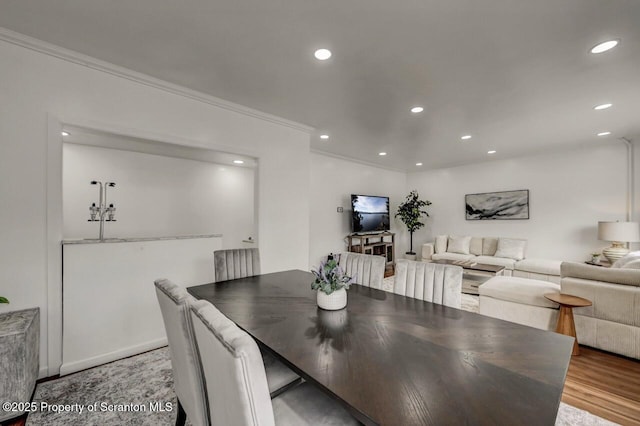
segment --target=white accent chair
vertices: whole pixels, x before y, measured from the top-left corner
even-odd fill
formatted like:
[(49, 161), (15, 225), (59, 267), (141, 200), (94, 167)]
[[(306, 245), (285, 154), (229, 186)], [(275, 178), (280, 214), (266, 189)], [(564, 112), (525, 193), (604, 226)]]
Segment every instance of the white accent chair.
[(272, 400), (269, 395), (264, 365), (256, 342), (211, 304), (205, 301), (198, 301), (190, 307), (196, 341), (201, 358), (208, 360), (203, 366), (206, 381), (211, 420), (213, 425), (265, 425), (342, 425), (359, 424), (344, 409), (329, 397), (306, 382), (283, 393)]
[(258, 275), (260, 275), (260, 257), (258, 248), (246, 248), (244, 249), (236, 249), (218, 250), (214, 252), (215, 280), (217, 282), (242, 278)]
[(396, 262), (394, 284), (394, 293), (434, 303), (440, 304), (459, 309), (461, 306), (461, 294), (463, 269), (457, 266), (413, 261), (402, 259)]
[(382, 289), (386, 262), (385, 257), (376, 255), (371, 255), (348, 252), (340, 253), (339, 265), (344, 271), (348, 275), (353, 277), (355, 274), (355, 279), (354, 283), (378, 289)]
[(561, 268), (562, 275), (561, 284), (562, 292), (585, 298), (592, 301), (592, 306), (573, 309), (576, 331), (579, 343), (596, 348), (634, 358), (640, 360), (640, 268), (634, 270), (629, 264), (618, 267), (607, 268), (571, 262), (563, 262)]
[(192, 425), (197, 426), (210, 425), (208, 411), (205, 387), (198, 353), (195, 344), (188, 308), (189, 304), (196, 300), (185, 289), (165, 279), (159, 279), (155, 281), (156, 293), (161, 310), (167, 335), (174, 379), (174, 387), (178, 400), (178, 414), (176, 425), (185, 424), (185, 413)]

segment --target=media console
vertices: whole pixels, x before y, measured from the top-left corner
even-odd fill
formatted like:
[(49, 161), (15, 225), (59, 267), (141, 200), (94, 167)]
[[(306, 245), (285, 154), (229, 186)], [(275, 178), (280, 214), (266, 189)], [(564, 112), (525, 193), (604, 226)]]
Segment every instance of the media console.
[(394, 268), (394, 238), (395, 234), (390, 232), (380, 232), (382, 233), (360, 234), (351, 234), (347, 236), (348, 242), (348, 251), (353, 252), (372, 255), (377, 255), (384, 256), (386, 261), (385, 276), (392, 275)]

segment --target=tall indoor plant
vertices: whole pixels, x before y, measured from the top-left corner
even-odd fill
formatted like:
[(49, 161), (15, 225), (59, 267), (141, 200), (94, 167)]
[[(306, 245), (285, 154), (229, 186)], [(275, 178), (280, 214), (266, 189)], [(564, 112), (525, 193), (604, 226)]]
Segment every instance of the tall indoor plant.
[(394, 217), (400, 217), (400, 219), (405, 225), (410, 233), (410, 251), (405, 254), (411, 256), (415, 256), (416, 254), (413, 250), (413, 233), (425, 225), (421, 220), (423, 215), (427, 217), (430, 215), (423, 208), (432, 204), (429, 200), (420, 200), (417, 190), (412, 190), (407, 196), (404, 202), (398, 206), (398, 210)]

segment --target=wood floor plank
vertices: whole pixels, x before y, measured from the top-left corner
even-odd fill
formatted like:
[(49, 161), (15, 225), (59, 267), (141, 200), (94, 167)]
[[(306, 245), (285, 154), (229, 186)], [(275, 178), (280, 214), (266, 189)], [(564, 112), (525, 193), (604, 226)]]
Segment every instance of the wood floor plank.
[(580, 346), (581, 355), (572, 358), (567, 375), (562, 400), (568, 404), (609, 420), (624, 425), (640, 426), (640, 361), (634, 360), (620, 356), (586, 347)]

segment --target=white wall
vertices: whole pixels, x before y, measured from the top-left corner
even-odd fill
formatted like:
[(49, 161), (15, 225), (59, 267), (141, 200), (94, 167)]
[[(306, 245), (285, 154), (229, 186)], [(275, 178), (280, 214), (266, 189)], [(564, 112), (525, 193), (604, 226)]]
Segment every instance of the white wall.
[[(12, 300), (9, 306), (0, 306), (0, 312), (38, 306), (41, 310), (41, 345), (40, 362), (45, 374), (55, 374), (61, 360), (61, 326), (60, 241), (62, 237), (62, 209), (61, 124), (66, 123), (149, 139), (248, 155), (258, 159), (258, 240), (264, 272), (296, 268), (307, 269), (309, 257), (309, 134), (304, 129), (249, 111), (222, 107), (198, 94), (164, 88), (152, 80), (118, 76), (116, 72), (101, 71), (97, 65), (86, 66), (0, 40), (0, 237), (0, 294)], [(65, 57), (70, 53), (62, 51), (58, 56)]]
[[(341, 159), (317, 153), (311, 153), (310, 229), (310, 265), (315, 266), (326, 254), (345, 251), (347, 247), (345, 238), (351, 231), (350, 217), (351, 205), (351, 194), (389, 196), (391, 215), (395, 214), (398, 205), (403, 201), (406, 194), (406, 174)], [(396, 233), (396, 257), (407, 250), (406, 230), (402, 224), (392, 218), (391, 231)], [(337, 206), (344, 209), (344, 213), (337, 213)]]
[(64, 239), (98, 238), (99, 222), (88, 222), (89, 214), (88, 206), (92, 203), (98, 204), (99, 188), (88, 183), (93, 180), (116, 182), (116, 187), (108, 190), (108, 201), (116, 206), (116, 222), (105, 222), (105, 237), (146, 237), (215, 234), (223, 234), (223, 248), (243, 247), (242, 239), (256, 238), (254, 223), (254, 169), (248, 168), (105, 148), (64, 143), (63, 148), (63, 197)]
[[(417, 188), (424, 197), (432, 201), (429, 233), (421, 236), (419, 243), (432, 241), (434, 236), (444, 234), (525, 238), (528, 242), (527, 256), (532, 257), (581, 261), (587, 259), (590, 252), (606, 247), (608, 243), (597, 240), (597, 222), (603, 220), (625, 220), (627, 171), (626, 148), (620, 143), (614, 141), (610, 143), (586, 146), (579, 149), (513, 159), (498, 160), (480, 164), (408, 174), (408, 186)], [(465, 194), (518, 189), (528, 189), (530, 193), (530, 219), (507, 221), (465, 221)]]

